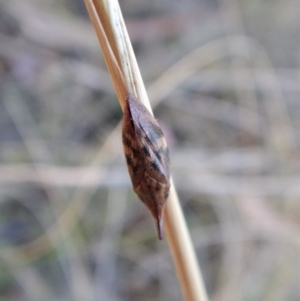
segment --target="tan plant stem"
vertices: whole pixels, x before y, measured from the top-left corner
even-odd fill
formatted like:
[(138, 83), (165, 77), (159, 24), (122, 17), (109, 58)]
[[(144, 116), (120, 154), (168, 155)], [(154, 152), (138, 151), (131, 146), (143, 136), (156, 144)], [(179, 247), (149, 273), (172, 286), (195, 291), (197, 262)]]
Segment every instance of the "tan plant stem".
[[(124, 22), (120, 8), (117, 0), (84, 0), (88, 10), (91, 19), (97, 34), (102, 51), (117, 92), (121, 107), (123, 108), (126, 94), (133, 93), (137, 98), (141, 100), (152, 114), (152, 111), (129, 38)], [(166, 208), (165, 217), (165, 221), (166, 235), (175, 266), (178, 278), (185, 301), (206, 301), (208, 300), (194, 249), (176, 192), (172, 179), (171, 180), (171, 189)]]
[(172, 178), (171, 180), (171, 186), (170, 193), (165, 212), (165, 223), (166, 235), (175, 266), (177, 274), (185, 300), (193, 300), (209, 301), (203, 280), (194, 249), (185, 220), (174, 185)]
[[(125, 103), (125, 99), (128, 93), (127, 87), (124, 81), (124, 77), (121, 70), (118, 62), (112, 48), (111, 43), (112, 37), (111, 33), (109, 41), (105, 31), (103, 27), (103, 23), (107, 25), (107, 19), (102, 16), (108, 16), (104, 12), (104, 10), (99, 8), (99, 5), (97, 6), (98, 12), (92, 0), (86, 0), (85, 3), (91, 20), (93, 25), (96, 30), (96, 32), (103, 54), (106, 63), (114, 85), (121, 106), (123, 111)], [(103, 19), (99, 19), (101, 15)], [(99, 0), (97, 3), (101, 3)], [(102, 12), (100, 15), (99, 11)], [(106, 22), (104, 23), (103, 18)]]

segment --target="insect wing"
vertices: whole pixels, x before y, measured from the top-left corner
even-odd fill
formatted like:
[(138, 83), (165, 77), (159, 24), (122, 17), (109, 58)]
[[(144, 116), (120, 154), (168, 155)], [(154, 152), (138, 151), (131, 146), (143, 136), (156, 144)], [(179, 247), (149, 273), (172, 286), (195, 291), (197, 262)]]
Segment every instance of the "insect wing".
[(145, 171), (148, 175), (158, 182), (164, 184), (169, 182), (169, 157), (168, 150), (165, 139), (161, 130), (158, 124), (153, 116), (149, 112), (143, 104), (134, 97), (130, 95), (128, 98), (128, 103), (136, 137), (136, 141), (142, 153), (144, 161)]

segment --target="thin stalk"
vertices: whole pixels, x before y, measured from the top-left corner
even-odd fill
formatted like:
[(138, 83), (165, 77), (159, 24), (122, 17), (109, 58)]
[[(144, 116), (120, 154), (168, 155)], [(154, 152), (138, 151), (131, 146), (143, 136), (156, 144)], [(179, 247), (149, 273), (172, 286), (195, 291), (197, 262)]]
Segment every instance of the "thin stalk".
[[(127, 93), (133, 93), (148, 109), (152, 113), (151, 107), (132, 47), (122, 15), (119, 5), (118, 0), (84, 0), (97, 35), (106, 62), (114, 84), (121, 107), (124, 108), (124, 103)], [(165, 222), (166, 236), (172, 256), (183, 295), (186, 301), (207, 301), (208, 299), (194, 249), (173, 182), (171, 178), (171, 188), (165, 212)]]

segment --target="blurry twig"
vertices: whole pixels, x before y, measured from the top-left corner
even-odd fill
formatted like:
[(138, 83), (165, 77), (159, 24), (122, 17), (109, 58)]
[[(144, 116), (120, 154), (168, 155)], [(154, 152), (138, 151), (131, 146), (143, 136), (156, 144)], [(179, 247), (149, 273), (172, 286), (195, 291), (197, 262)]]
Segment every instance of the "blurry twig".
[[(61, 242), (64, 247), (68, 250), (67, 254), (69, 260), (76, 258), (73, 262), (72, 269), (68, 269), (65, 263), (61, 259), (61, 265), (67, 277), (73, 280), (70, 283), (71, 292), (75, 300), (79, 300), (81, 294), (90, 292), (90, 283), (88, 275), (79, 255), (76, 248), (71, 239), (67, 239), (68, 233), (67, 221), (60, 223), (59, 218), (64, 209), (62, 205), (66, 199), (66, 195), (61, 190), (50, 187), (41, 181), (41, 184), (50, 201), (50, 205), (57, 221), (55, 233), (47, 228), (42, 237), (42, 241), (37, 239), (32, 242), (20, 247), (6, 249), (5, 252), (14, 254), (13, 261), (15, 266), (29, 259), (32, 255), (43, 253), (47, 250), (58, 248), (57, 240)], [(4, 99), (5, 106), (16, 126), (33, 161), (33, 168), (37, 176), (40, 177), (40, 162), (44, 157), (50, 164), (52, 161), (52, 157), (42, 139), (39, 139), (39, 134), (36, 130), (33, 119), (29, 110), (22, 102), (17, 103), (12, 96), (11, 99)], [(14, 94), (13, 88), (8, 94)], [(38, 141), (39, 143), (32, 144), (31, 141)], [(84, 275), (83, 280), (79, 279)], [(8, 85), (7, 89), (11, 88)]]
[[(264, 71), (265, 81), (264, 86), (268, 85), (268, 89), (263, 91), (267, 93), (268, 97), (265, 101), (270, 117), (272, 127), (272, 137), (278, 148), (287, 151), (294, 151), (297, 147), (295, 135), (291, 121), (286, 108), (284, 100), (277, 77), (266, 52), (260, 44), (256, 40), (244, 35), (235, 35), (220, 38), (200, 47), (176, 63), (170, 68), (153, 84), (148, 89), (149, 96), (153, 101), (154, 104), (168, 95), (173, 89), (193, 75), (200, 69), (211, 64), (216, 61), (227, 56), (239, 57), (249, 59), (249, 55), (254, 56), (257, 60), (257, 66), (259, 66), (259, 72)], [(224, 44), (228, 47), (228, 51), (224, 52)]]
[[(284, 176), (255, 176), (241, 177), (235, 174), (227, 174), (230, 172), (238, 172), (242, 169), (245, 173), (258, 172), (263, 172), (257, 165), (261, 159), (263, 161), (261, 165), (268, 169), (267, 155), (264, 157), (256, 154), (250, 155), (245, 155), (243, 159), (234, 152), (230, 154), (217, 155), (213, 158), (206, 156), (202, 159), (205, 162), (198, 162), (200, 155), (197, 150), (191, 151), (186, 150), (180, 154), (173, 153), (175, 159), (181, 160), (184, 154), (188, 154), (189, 158), (185, 163), (173, 166), (173, 169), (177, 175), (178, 182), (178, 186), (181, 190), (207, 194), (212, 195), (231, 195), (235, 196), (240, 195), (245, 196), (249, 194), (259, 196), (281, 196), (300, 197), (300, 188), (298, 184), (300, 180), (300, 175)], [(129, 185), (129, 181), (126, 178), (126, 169), (117, 166), (110, 170), (111, 178), (106, 179), (106, 170), (93, 167), (80, 167), (40, 166), (38, 172), (27, 165), (9, 165), (0, 167), (0, 180), (3, 185), (14, 185), (28, 183), (55, 188), (77, 187), (87, 195), (100, 187), (120, 187)], [(73, 215), (74, 208), (68, 205), (59, 219), (64, 224), (67, 217), (69, 222), (65, 225), (70, 232), (77, 223), (77, 219)], [(80, 205), (79, 201), (74, 198), (75, 206), (79, 206), (78, 209), (84, 209), (83, 204)], [(221, 163), (227, 160), (227, 164), (223, 167)], [(186, 163), (192, 165), (192, 167), (185, 167)], [(87, 176), (82, 181), (82, 173)], [(55, 240), (55, 245), (61, 240), (57, 237), (58, 241)], [(180, 176), (177, 170), (180, 170), (182, 175)], [(226, 172), (226, 176), (221, 174)], [(55, 227), (52, 231), (56, 232)]]

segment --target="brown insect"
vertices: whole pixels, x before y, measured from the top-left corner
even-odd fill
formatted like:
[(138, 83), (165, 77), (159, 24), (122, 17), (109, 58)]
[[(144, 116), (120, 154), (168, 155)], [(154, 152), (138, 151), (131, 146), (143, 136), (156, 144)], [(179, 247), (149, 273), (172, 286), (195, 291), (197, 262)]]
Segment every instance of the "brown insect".
[(124, 111), (122, 127), (122, 136), (124, 151), (130, 176), (134, 190), (142, 201), (148, 208), (151, 212), (156, 222), (159, 240), (163, 238), (163, 213), (170, 187), (169, 156), (167, 145), (162, 131), (155, 118), (151, 115), (147, 109), (137, 98), (128, 93), (126, 100), (126, 105)]

